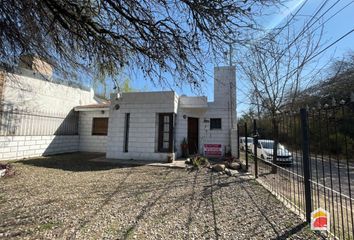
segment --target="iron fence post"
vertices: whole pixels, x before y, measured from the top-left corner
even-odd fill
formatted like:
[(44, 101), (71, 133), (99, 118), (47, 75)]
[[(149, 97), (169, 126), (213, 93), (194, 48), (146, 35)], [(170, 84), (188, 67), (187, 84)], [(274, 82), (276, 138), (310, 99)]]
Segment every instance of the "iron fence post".
[(245, 156), (246, 160), (245, 158), (246, 164), (246, 171), (248, 171), (249, 164), (248, 163), (248, 140), (247, 133), (248, 135), (247, 130), (247, 122), (245, 122)]
[(303, 107), (300, 111), (301, 119), (302, 141), (302, 150), (304, 178), (305, 204), (306, 221), (309, 225), (311, 222), (311, 213), (312, 209), (311, 192), (311, 184), (310, 169), (309, 148), (309, 142), (308, 125), (307, 110)]
[(255, 178), (258, 178), (258, 166), (257, 151), (258, 137), (257, 130), (256, 119), (254, 119), (253, 124), (253, 132), (254, 136), (253, 140), (254, 154), (254, 158), (255, 174)]

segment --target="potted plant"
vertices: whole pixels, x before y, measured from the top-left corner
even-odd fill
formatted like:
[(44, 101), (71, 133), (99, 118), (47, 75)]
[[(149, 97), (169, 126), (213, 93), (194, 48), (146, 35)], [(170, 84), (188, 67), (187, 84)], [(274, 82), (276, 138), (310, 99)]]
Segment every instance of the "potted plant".
[(182, 156), (183, 158), (184, 156), (184, 158), (188, 156), (188, 144), (186, 140), (186, 138), (184, 138), (181, 144)]

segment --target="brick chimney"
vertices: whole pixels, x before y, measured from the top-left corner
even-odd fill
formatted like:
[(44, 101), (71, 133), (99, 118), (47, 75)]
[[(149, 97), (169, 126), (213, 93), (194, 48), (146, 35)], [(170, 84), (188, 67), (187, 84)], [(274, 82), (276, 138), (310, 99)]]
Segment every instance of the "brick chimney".
[(20, 55), (19, 67), (31, 70), (45, 76), (46, 77), (52, 77), (53, 71), (53, 67), (49, 63), (42, 59), (38, 57), (31, 55), (22, 55), (21, 57)]

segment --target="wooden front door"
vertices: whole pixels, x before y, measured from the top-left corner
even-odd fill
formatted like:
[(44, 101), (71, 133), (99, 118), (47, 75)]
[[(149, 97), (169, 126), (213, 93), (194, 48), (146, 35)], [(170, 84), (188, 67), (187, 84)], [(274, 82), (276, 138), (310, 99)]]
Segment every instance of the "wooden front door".
[(188, 137), (187, 141), (188, 141), (189, 154), (197, 154), (198, 152), (198, 139), (199, 127), (199, 123), (198, 118), (193, 118), (189, 117), (188, 120)]

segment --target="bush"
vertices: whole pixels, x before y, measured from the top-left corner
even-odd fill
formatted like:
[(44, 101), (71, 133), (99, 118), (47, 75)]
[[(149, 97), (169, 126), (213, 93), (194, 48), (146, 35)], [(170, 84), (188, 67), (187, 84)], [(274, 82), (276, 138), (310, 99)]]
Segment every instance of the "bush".
[(191, 161), (193, 166), (199, 168), (204, 167), (210, 164), (209, 163), (209, 162), (207, 158), (200, 156), (196, 156), (194, 157), (193, 157)]

